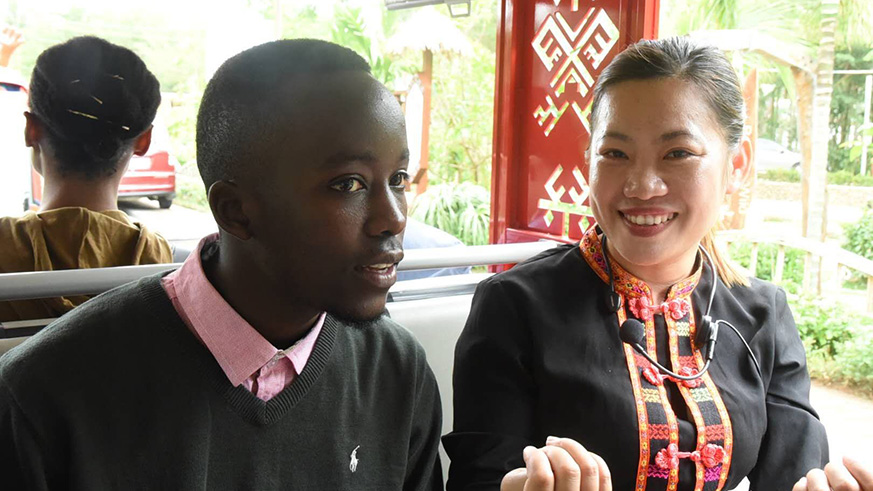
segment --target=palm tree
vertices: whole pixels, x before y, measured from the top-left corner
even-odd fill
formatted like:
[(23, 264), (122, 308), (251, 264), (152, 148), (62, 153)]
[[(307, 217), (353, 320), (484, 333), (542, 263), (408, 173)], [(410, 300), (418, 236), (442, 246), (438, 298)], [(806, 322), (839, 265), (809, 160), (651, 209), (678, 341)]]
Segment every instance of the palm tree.
[[(798, 134), (803, 157), (802, 168), (803, 213), (802, 236), (825, 241), (827, 225), (827, 181), (828, 147), (831, 138), (830, 123), (830, 108), (833, 89), (833, 77), (835, 54), (838, 43), (847, 44), (862, 39), (870, 44), (870, 27), (873, 15), (869, 0), (775, 0), (767, 3), (745, 0), (699, 0), (694, 7), (686, 9), (684, 19), (677, 22), (676, 26), (689, 32), (698, 29), (742, 29), (771, 36), (769, 58), (783, 64), (787, 62), (791, 67), (798, 111)], [(820, 264), (809, 264), (805, 285), (820, 291), (821, 283)], [(795, 53), (787, 57), (773, 56), (774, 52)], [(816, 56), (796, 55), (798, 48)], [(783, 46), (774, 49), (772, 45), (777, 43)]]

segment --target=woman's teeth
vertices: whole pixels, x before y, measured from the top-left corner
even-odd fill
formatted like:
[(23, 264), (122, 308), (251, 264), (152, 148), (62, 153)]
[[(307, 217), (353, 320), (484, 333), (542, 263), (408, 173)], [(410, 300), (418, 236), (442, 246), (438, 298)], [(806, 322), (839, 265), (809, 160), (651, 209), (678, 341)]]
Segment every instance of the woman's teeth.
[(671, 213), (673, 214), (657, 215), (634, 215), (624, 214), (624, 218), (630, 222), (639, 225), (649, 226), (658, 225), (672, 220), (678, 213)]

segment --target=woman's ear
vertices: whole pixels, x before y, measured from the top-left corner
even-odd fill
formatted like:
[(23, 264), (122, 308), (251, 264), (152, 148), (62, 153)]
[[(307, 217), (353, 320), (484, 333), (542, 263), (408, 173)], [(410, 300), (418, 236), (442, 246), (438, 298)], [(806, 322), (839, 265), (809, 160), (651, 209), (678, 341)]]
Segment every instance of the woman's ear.
[(217, 181), (210, 186), (208, 193), (208, 201), (215, 220), (219, 227), (224, 231), (241, 240), (247, 240), (253, 236), (251, 229), (251, 220), (245, 211), (251, 206), (249, 194), (244, 192), (234, 181)]
[(25, 110), (24, 115), (26, 120), (24, 137), (26, 146), (30, 148), (36, 148), (43, 135), (43, 131), (42, 124), (36, 116)]
[(139, 156), (144, 156), (147, 152), (149, 148), (151, 143), (153, 126), (149, 126), (149, 128), (139, 135), (136, 139), (134, 143), (133, 150), (134, 155)]
[(753, 155), (751, 141), (748, 136), (744, 134), (737, 151), (731, 161), (731, 168), (726, 190), (727, 193), (732, 193), (741, 188), (751, 170)]

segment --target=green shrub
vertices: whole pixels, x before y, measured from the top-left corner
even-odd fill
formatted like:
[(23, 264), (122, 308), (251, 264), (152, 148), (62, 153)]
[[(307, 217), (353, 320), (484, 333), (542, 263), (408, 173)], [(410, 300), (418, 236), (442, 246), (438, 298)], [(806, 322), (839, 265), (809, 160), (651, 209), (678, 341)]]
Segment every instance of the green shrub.
[[(828, 173), (828, 184), (839, 185), (848, 185), (873, 187), (873, 176), (856, 174), (846, 170), (841, 170)], [(801, 175), (799, 171), (795, 169), (770, 169), (759, 174), (759, 178), (763, 180), (781, 182), (797, 183), (801, 182)]]
[(846, 240), (842, 247), (868, 259), (873, 259), (873, 210), (867, 208), (860, 219), (854, 223), (844, 225), (844, 231)]
[(820, 354), (831, 358), (841, 352), (842, 346), (853, 338), (854, 321), (857, 319), (858, 315), (848, 312), (839, 304), (826, 302), (820, 299), (791, 295), (790, 301), (796, 325), (809, 355)]
[(795, 169), (770, 169), (759, 174), (759, 179), (765, 180), (783, 182), (801, 182), (801, 175), (799, 171)]
[[(860, 219), (857, 222), (843, 225), (845, 240), (843, 244), (843, 248), (869, 259), (873, 259), (873, 210), (867, 208)], [(866, 277), (859, 273), (853, 271), (847, 284), (851, 288), (860, 289), (866, 287)]]
[(488, 243), (488, 238), (490, 219), (490, 193), (486, 188), (467, 182), (459, 184), (443, 184), (430, 186), (425, 193), (418, 196), (413, 204), (410, 216), (438, 228), (455, 236), (467, 245), (484, 245)]
[(841, 185), (847, 185), (864, 186), (869, 187), (873, 186), (873, 176), (855, 174), (846, 170), (842, 170), (840, 171), (828, 173), (828, 184)]
[[(785, 255), (785, 262), (781, 285), (789, 290), (796, 290), (796, 285), (802, 285), (804, 270), (805, 253), (801, 250), (786, 248)], [(778, 246), (774, 244), (759, 244), (756, 268), (756, 276), (761, 279), (771, 281), (775, 270)], [(729, 254), (732, 259), (744, 267), (749, 268), (751, 255), (751, 244), (747, 242), (735, 242), (730, 245)]]

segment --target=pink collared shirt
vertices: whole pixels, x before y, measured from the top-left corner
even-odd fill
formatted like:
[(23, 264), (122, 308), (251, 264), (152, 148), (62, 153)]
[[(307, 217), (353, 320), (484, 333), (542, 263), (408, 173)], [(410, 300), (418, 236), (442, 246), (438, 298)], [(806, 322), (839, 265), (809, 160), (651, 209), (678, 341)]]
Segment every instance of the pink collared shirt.
[(202, 239), (180, 268), (163, 278), (162, 283), (176, 310), (185, 323), (212, 354), (233, 386), (242, 385), (260, 399), (268, 401), (293, 382), (306, 364), (323, 325), (325, 314), (321, 314), (313, 328), (293, 346), (280, 350), (271, 344), (229, 305), (207, 279), (201, 263), (201, 250), (207, 243), (217, 240), (218, 234), (213, 234)]

